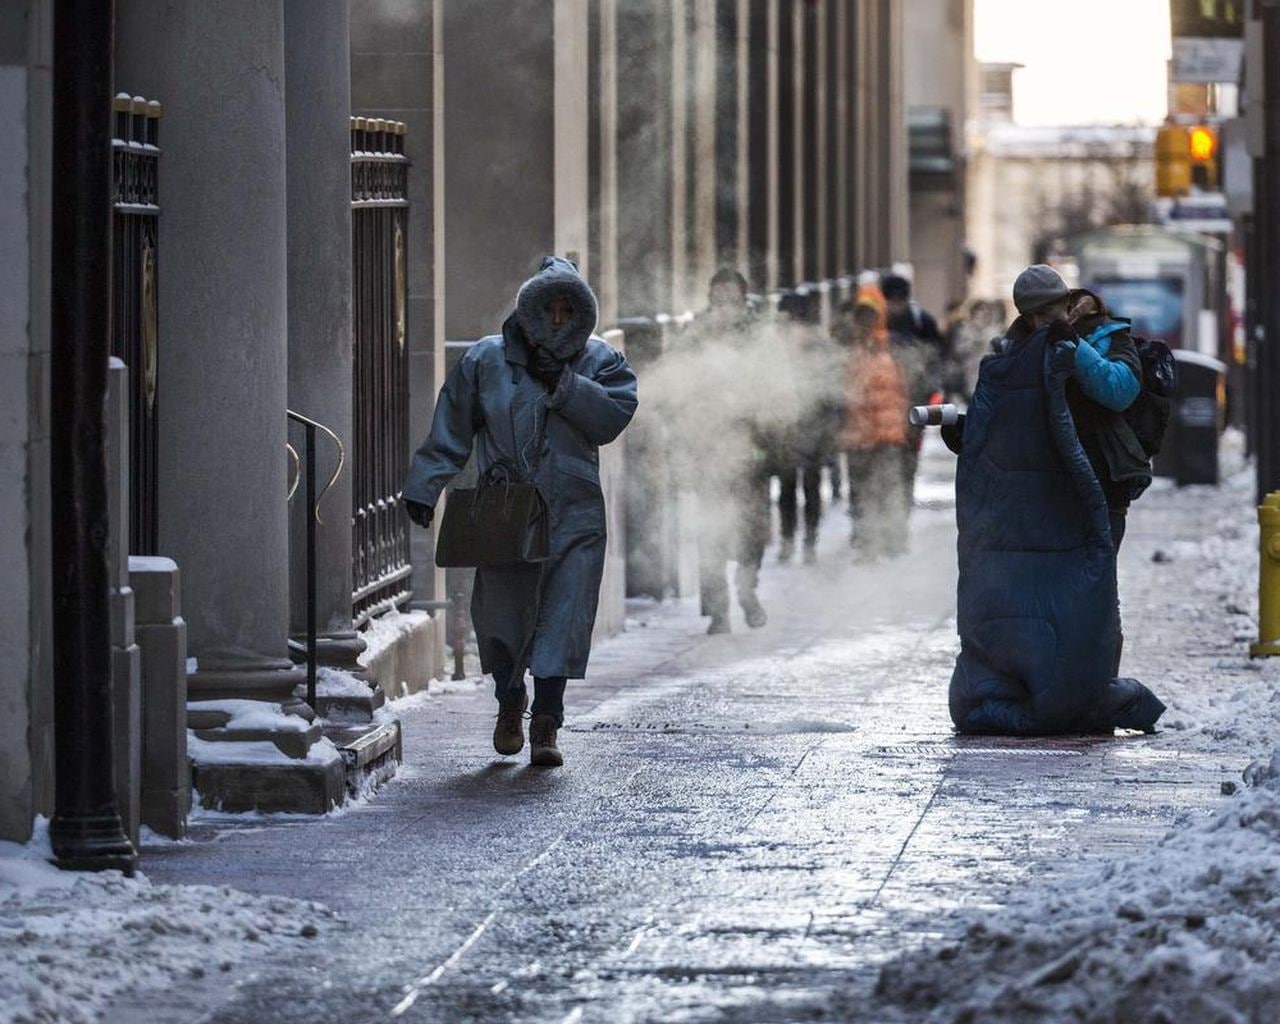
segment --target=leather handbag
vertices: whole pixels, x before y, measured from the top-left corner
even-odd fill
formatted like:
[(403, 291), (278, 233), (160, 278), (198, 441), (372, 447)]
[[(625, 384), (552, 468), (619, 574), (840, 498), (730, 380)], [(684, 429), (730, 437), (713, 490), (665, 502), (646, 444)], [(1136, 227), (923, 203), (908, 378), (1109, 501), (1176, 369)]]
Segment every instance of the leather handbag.
[(436, 544), (435, 562), (441, 568), (465, 568), (511, 566), (542, 562), (548, 558), (550, 523), (546, 501), (534, 483), (526, 481), (513, 481), (504, 466), (494, 466), (475, 488), (456, 488), (449, 493)]

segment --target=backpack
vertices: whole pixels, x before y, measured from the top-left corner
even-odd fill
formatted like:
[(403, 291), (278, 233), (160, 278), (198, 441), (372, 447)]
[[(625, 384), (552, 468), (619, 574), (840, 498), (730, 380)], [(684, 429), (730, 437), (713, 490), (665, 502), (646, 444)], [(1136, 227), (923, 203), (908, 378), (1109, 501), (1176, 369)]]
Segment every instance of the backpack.
[(1159, 455), (1171, 416), (1172, 399), (1177, 387), (1177, 365), (1170, 348), (1161, 340), (1142, 337), (1133, 337), (1142, 365), (1142, 388), (1138, 397), (1123, 415), (1149, 458)]

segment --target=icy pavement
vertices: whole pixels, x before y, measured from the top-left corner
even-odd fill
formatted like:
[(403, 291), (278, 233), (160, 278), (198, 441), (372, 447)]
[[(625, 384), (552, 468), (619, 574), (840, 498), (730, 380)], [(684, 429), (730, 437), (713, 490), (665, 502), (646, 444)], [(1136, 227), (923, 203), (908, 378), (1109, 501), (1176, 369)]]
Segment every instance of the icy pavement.
[[(633, 608), (630, 632), (598, 650), (589, 683), (571, 685), (563, 771), (530, 770), (522, 758), (496, 759), (489, 748), (493, 708), (484, 686), (466, 682), (399, 702), (407, 762), (398, 777), (360, 807), (327, 820), (201, 819), (190, 842), (145, 850), (144, 869), (161, 882), (198, 882), (325, 902), (339, 917), (312, 946), (256, 956), (215, 991), (192, 984), (117, 1000), (105, 1019), (130, 1022), (499, 1021), (874, 1021), (923, 1018), (980, 1020), (1003, 985), (1037, 999), (1129, 978), (1123, 964), (1161, 965), (1166, 933), (1204, 944), (1182, 947), (1196, 982), (1214, 985), (1239, 961), (1213, 935), (1247, 935), (1273, 942), (1274, 923), (1249, 908), (1275, 892), (1252, 868), (1196, 884), (1195, 849), (1228, 861), (1236, 855), (1218, 840), (1245, 831), (1239, 850), (1252, 856), (1275, 839), (1265, 818), (1256, 830), (1231, 824), (1267, 799), (1262, 788), (1224, 800), (1221, 788), (1277, 742), (1276, 669), (1242, 657), (1253, 613), (1255, 527), (1247, 483), (1178, 492), (1161, 488), (1134, 507), (1122, 565), (1127, 667), (1170, 703), (1169, 728), (1157, 736), (1023, 741), (954, 738), (944, 702), (954, 648), (954, 525), (946, 499), (947, 464), (934, 454), (908, 557), (856, 568), (845, 555), (843, 509), (828, 514), (818, 566), (766, 564), (765, 599), (772, 621), (762, 631), (707, 638), (691, 604)], [(1238, 893), (1235, 918), (1195, 910)], [(1161, 903), (1158, 866), (1170, 863), (1170, 900)], [(1070, 920), (1044, 943), (1039, 920)], [(989, 975), (991, 988), (978, 990), (972, 971)], [(1100, 967), (1114, 950), (1114, 974)]]

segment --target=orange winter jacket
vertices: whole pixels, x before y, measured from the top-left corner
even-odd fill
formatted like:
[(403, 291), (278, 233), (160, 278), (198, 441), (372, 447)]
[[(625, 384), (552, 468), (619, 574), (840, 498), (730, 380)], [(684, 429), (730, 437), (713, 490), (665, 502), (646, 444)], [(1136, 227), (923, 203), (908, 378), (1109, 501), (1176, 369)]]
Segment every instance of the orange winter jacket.
[(908, 396), (905, 376), (890, 350), (890, 337), (887, 325), (887, 304), (878, 286), (868, 284), (859, 288), (854, 307), (872, 308), (878, 317), (865, 340), (855, 340), (845, 375), (845, 411), (842, 446), (845, 450), (866, 450), (886, 445), (902, 445), (908, 441)]

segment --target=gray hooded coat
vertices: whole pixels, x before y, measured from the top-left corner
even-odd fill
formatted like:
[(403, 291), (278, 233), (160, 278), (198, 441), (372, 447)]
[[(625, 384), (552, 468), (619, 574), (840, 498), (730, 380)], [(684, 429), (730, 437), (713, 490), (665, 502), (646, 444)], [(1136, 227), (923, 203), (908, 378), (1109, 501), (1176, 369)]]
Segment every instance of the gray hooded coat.
[[(571, 262), (549, 256), (538, 273), (520, 288), (515, 313), (504, 323), (502, 334), (483, 338), (469, 349), (441, 388), (430, 434), (413, 458), (402, 497), (434, 508), (446, 484), (465, 467), (474, 447), (477, 472), (482, 476), (498, 465), (513, 469), (513, 478), (534, 480), (548, 504), (551, 530), (549, 559), (542, 564), (477, 569), (471, 610), (483, 669), (504, 685), (521, 685), (526, 669), (539, 677), (585, 677), (606, 552), (605, 505), (600, 485), (598, 447), (619, 437), (638, 406), (636, 377), (624, 356), (592, 333), (598, 317), (596, 299)], [(552, 393), (527, 370), (533, 346), (545, 346), (568, 365)], [(553, 333), (544, 315), (548, 302), (561, 295), (569, 300), (575, 313), (569, 323)]]

